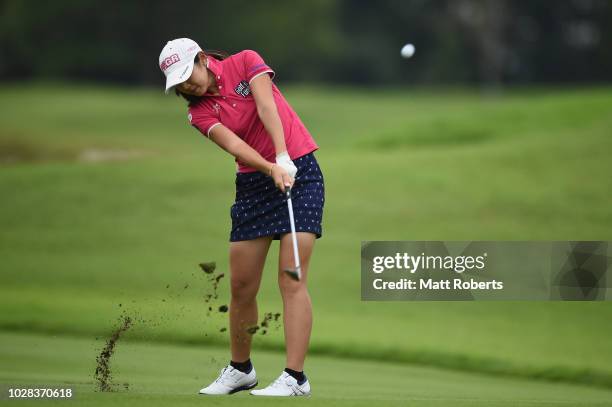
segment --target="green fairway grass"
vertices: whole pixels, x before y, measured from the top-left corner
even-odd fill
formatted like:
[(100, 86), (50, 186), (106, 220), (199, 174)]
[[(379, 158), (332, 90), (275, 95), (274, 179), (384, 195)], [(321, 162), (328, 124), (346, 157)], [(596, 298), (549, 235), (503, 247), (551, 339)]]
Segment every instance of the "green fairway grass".
[[(375, 372), (395, 361), (405, 384), (422, 377), (423, 365), (492, 374), (497, 378), (444, 371), (445, 378), (464, 377), (475, 386), (480, 381), (509, 383), (509, 376), (579, 383), (612, 389), (612, 303), (526, 302), (454, 303), (436, 302), (370, 303), (360, 302), (360, 240), (611, 240), (612, 216), (611, 194), (612, 88), (560, 90), (554, 89), (518, 89), (493, 97), (466, 90), (396, 90), (307, 87), (282, 88), (322, 148), (316, 154), (326, 178), (326, 195), (323, 238), (317, 241), (308, 276), (315, 315), (311, 352), (313, 360), (339, 359)], [(136, 325), (126, 339), (175, 346), (177, 353), (194, 351), (178, 345), (207, 345), (223, 358), (227, 338), (225, 314), (214, 312), (208, 317), (202, 297), (210, 287), (196, 264), (214, 260), (225, 274), (215, 306), (228, 304), (227, 257), (235, 165), (232, 158), (189, 126), (183, 101), (158, 91), (87, 86), (13, 84), (0, 89), (0, 232), (0, 328), (15, 347), (22, 340), (46, 340), (33, 334), (55, 335), (64, 350), (73, 341), (86, 345), (91, 337), (107, 335), (122, 311), (140, 315), (151, 322)], [(260, 312), (282, 312), (276, 281), (277, 246), (273, 244), (258, 299)], [(255, 347), (277, 362), (283, 347), (282, 329), (255, 336)], [(542, 390), (541, 402), (557, 402), (571, 385), (521, 382)], [(187, 392), (187, 383), (176, 378), (159, 390), (180, 404), (191, 400), (172, 395), (174, 384)], [(452, 397), (448, 387), (442, 396), (432, 389), (423, 395), (422, 405), (437, 405), (433, 396)], [(333, 399), (332, 388), (319, 387), (331, 405), (349, 402)], [(512, 404), (511, 391), (503, 390), (495, 402)], [(394, 397), (418, 397), (411, 386)], [(147, 378), (143, 377), (142, 392), (135, 399), (146, 400)], [(9, 381), (12, 368), (3, 367), (3, 381)], [(65, 366), (64, 377), (82, 377)], [(365, 393), (348, 394), (356, 404)], [(14, 379), (27, 379), (25, 366)], [(117, 394), (87, 396), (124, 399)], [(587, 391), (609, 396), (605, 389)], [(480, 398), (469, 392), (462, 399)]]
[[(369, 361), (359, 361), (319, 356), (309, 358), (308, 369), (314, 396), (306, 400), (294, 399), (255, 398), (243, 392), (230, 396), (214, 397), (197, 395), (198, 390), (214, 379), (223, 365), (227, 349), (212, 347), (186, 347), (145, 343), (119, 343), (111, 365), (114, 371), (116, 391), (112, 393), (97, 393), (92, 377), (96, 351), (102, 344), (89, 338), (52, 337), (29, 334), (0, 333), (0, 388), (18, 384), (22, 386), (70, 387), (74, 389), (76, 402), (94, 406), (110, 404), (136, 406), (156, 404), (189, 405), (267, 405), (305, 404), (319, 406), (367, 406), (373, 403), (384, 406), (530, 406), (612, 406), (612, 391), (572, 385), (546, 383), (507, 378), (496, 378), (475, 374), (451, 372), (433, 368), (415, 367)], [(263, 387), (276, 378), (284, 366), (284, 357), (277, 353), (258, 351), (252, 356), (260, 383)], [(28, 402), (34, 406), (39, 400)], [(124, 383), (129, 385), (126, 391)]]

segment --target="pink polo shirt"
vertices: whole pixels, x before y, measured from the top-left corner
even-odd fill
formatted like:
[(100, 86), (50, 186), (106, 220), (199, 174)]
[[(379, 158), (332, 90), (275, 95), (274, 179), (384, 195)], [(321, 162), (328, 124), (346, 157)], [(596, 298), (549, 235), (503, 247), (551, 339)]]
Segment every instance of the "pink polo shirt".
[[(208, 56), (208, 69), (213, 72), (216, 77), (220, 96), (204, 95), (196, 105), (189, 107), (189, 122), (203, 134), (208, 137), (212, 128), (217, 125), (222, 124), (231, 130), (266, 159), (271, 162), (275, 162), (276, 153), (272, 140), (258, 116), (256, 104), (249, 85), (253, 79), (262, 74), (269, 74), (272, 79), (275, 73), (254, 50), (245, 50), (220, 61)], [(274, 83), (272, 83), (273, 94), (284, 132), (285, 141), (289, 156), (293, 160), (318, 149), (318, 146), (298, 116), (288, 103)], [(236, 159), (238, 172), (253, 172), (258, 171)]]

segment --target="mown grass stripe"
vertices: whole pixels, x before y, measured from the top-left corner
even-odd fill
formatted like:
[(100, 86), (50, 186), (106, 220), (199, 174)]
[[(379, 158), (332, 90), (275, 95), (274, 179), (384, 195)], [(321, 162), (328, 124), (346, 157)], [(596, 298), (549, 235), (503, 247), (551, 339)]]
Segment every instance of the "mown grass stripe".
[[(466, 372), (558, 382), (581, 384), (612, 389), (612, 373), (590, 368), (577, 368), (563, 365), (531, 366), (514, 363), (501, 359), (430, 350), (384, 347), (377, 347), (368, 344), (348, 343), (341, 346), (337, 344), (318, 342), (310, 345), (309, 354), (347, 359), (427, 366)], [(78, 337), (104, 337), (105, 331), (93, 332), (76, 327), (56, 326), (52, 325), (31, 327), (18, 323), (0, 323), (0, 331), (30, 333)], [(124, 340), (126, 341), (194, 346), (227, 346), (227, 342), (217, 337), (198, 337), (186, 335), (176, 336), (160, 335), (153, 337), (140, 337), (127, 334)], [(257, 349), (276, 352), (284, 352), (284, 343), (277, 341), (257, 341), (253, 342), (253, 349)]]

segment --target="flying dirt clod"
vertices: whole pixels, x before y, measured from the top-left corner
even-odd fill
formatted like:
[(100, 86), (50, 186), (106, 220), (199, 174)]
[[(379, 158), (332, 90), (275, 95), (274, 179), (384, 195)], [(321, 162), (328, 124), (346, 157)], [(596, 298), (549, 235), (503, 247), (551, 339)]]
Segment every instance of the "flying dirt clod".
[[(96, 359), (97, 365), (95, 370), (94, 377), (97, 383), (97, 387), (99, 391), (106, 392), (113, 390), (112, 381), (112, 376), (110, 364), (111, 357), (113, 356), (117, 342), (120, 338), (122, 334), (132, 326), (133, 322), (131, 317), (124, 314), (120, 317), (120, 324), (112, 333), (99, 355)], [(127, 388), (124, 383), (124, 388)]]
[(216, 268), (216, 262), (203, 262), (199, 264), (199, 265), (204, 272), (204, 273), (209, 274), (213, 273)]

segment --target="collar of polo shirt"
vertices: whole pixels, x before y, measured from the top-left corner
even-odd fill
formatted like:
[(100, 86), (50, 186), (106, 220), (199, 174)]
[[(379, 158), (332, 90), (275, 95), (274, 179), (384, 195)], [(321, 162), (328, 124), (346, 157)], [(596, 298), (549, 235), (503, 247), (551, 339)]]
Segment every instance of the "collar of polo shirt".
[(221, 80), (223, 68), (221, 61), (219, 61), (213, 57), (209, 55), (207, 57), (207, 61), (206, 66), (210, 71), (214, 73), (217, 81)]

